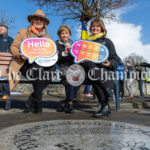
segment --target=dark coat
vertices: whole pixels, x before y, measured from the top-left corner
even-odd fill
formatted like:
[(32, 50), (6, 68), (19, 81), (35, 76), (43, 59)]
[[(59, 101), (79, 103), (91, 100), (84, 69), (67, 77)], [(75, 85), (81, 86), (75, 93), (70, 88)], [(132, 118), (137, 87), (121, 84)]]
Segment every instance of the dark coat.
[(103, 37), (101, 38), (99, 38), (93, 41), (93, 42), (97, 42), (102, 44), (106, 46), (107, 47), (109, 51), (109, 55), (108, 60), (110, 63), (110, 67), (108, 69), (112, 71), (114, 71), (115, 70), (117, 65), (119, 61), (119, 59), (117, 54), (113, 43), (110, 39)]
[(8, 36), (8, 34), (6, 33), (4, 34), (0, 34), (0, 52), (10, 52), (10, 46), (11, 46), (13, 42), (13, 38)]
[[(106, 68), (105, 68), (100, 64), (95, 64), (95, 68), (96, 66), (100, 68), (104, 68), (104, 71), (108, 72), (108, 73), (108, 75), (111, 80), (107, 80), (107, 81), (103, 83), (105, 87), (109, 87), (111, 89), (115, 89), (115, 85), (113, 81), (114, 80), (112, 75), (113, 74), (109, 73), (111, 70), (111, 72), (116, 70), (116, 68), (119, 62), (119, 58), (117, 54), (113, 43), (110, 39), (104, 37), (100, 37), (102, 38), (99, 38), (93, 41), (94, 42), (100, 43), (104, 45), (108, 48), (109, 52), (109, 54), (108, 61), (110, 62), (110, 66)], [(99, 75), (101, 74), (99, 71)]]
[(60, 67), (62, 65), (67, 66), (71, 66), (69, 65), (73, 64), (73, 59), (74, 59), (72, 55), (69, 53), (68, 52), (68, 56), (63, 56), (62, 53), (63, 52), (65, 51), (65, 46), (64, 45), (59, 43), (59, 40), (56, 41), (57, 50), (59, 51), (58, 55), (58, 59), (57, 63)]

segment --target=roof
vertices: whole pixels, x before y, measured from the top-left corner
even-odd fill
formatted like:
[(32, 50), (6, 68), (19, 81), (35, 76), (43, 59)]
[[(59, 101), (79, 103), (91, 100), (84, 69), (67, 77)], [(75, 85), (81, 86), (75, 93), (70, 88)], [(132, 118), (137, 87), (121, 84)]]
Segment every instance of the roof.
[(143, 63), (141, 63), (140, 66), (145, 67), (150, 67), (150, 64), (145, 62)]

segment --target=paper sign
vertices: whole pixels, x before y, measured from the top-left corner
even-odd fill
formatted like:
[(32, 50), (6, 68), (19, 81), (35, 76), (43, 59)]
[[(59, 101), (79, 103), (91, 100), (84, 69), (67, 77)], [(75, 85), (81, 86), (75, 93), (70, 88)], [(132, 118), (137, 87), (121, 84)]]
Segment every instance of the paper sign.
[(51, 40), (47, 38), (27, 38), (29, 39), (25, 39), (21, 44), (21, 53), (26, 57), (28, 57), (29, 63), (33, 63), (34, 61), (40, 65), (40, 63), (42, 67), (45, 63), (46, 66), (51, 66), (51, 65), (56, 63), (58, 59), (56, 51), (56, 47), (55, 43)]
[(94, 62), (96, 63), (100, 63), (107, 60), (109, 55), (109, 51), (108, 51), (107, 47), (102, 44), (88, 41), (80, 40), (82, 41), (78, 41), (73, 44), (71, 51), (71, 53), (75, 58), (74, 62), (77, 63), (79, 63), (85, 60), (89, 60)]

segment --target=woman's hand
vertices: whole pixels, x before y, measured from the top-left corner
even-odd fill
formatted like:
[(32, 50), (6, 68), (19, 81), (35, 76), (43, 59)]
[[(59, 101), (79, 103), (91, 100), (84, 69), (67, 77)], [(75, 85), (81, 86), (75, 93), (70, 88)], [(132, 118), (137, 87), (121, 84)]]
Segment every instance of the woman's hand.
[(102, 66), (107, 68), (108, 67), (110, 66), (110, 62), (107, 60), (106, 62), (102, 62), (101, 64)]
[(67, 46), (66, 48), (65, 46), (65, 50), (64, 53), (67, 54), (68, 54), (69, 50), (70, 52), (71, 46)]
[(20, 53), (20, 55), (23, 60), (27, 60), (28, 58), (24, 56), (22, 56), (24, 55)]
[(86, 58), (84, 61), (81, 62), (84, 63), (88, 61)]

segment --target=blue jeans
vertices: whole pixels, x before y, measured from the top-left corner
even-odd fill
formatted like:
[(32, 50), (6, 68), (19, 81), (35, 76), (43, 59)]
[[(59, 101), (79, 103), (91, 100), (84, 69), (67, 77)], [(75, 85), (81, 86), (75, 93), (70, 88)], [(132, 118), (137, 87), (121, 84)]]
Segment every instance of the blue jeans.
[(138, 82), (140, 94), (140, 97), (144, 97), (143, 88), (143, 83), (144, 81), (143, 80), (139, 80)]
[(89, 94), (90, 92), (90, 85), (86, 85), (84, 86), (85, 90), (84, 88), (84, 94)]
[(9, 84), (7, 83), (2, 83), (3, 95), (10, 95), (9, 86)]
[(78, 87), (70, 85), (66, 86), (65, 85), (66, 98), (67, 102), (69, 100), (72, 100), (76, 98), (77, 97)]

